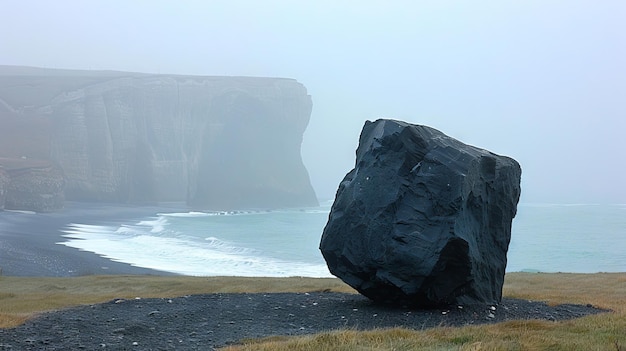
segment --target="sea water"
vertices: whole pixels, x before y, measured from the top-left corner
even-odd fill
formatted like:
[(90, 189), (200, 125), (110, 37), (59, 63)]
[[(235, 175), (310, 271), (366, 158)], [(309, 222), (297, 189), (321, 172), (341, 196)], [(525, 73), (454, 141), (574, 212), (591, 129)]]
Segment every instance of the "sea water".
[[(66, 240), (60, 244), (95, 253), (113, 260), (138, 266), (187, 275), (208, 276), (266, 276), (271, 277), (292, 276), (331, 277), (318, 247), (322, 232), (328, 218), (331, 202), (325, 202), (320, 207), (265, 211), (205, 212), (159, 212), (149, 217), (123, 223), (111, 223), (106, 225), (89, 223), (70, 223), (63, 229)], [(512, 228), (512, 237), (508, 253), (507, 271), (554, 272), (626, 272), (626, 205), (562, 204), (520, 204)]]

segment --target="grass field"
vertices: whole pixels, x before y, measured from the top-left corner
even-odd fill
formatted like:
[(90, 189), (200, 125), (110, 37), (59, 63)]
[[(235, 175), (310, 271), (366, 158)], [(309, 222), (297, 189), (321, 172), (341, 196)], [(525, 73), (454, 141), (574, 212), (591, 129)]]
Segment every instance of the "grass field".
[[(225, 348), (230, 351), (257, 350), (607, 350), (626, 351), (626, 273), (594, 274), (548, 274), (514, 273), (506, 275), (504, 295), (509, 297), (545, 301), (551, 304), (571, 303), (589, 304), (614, 311), (563, 322), (535, 321), (511, 321), (492, 325), (474, 326), (459, 328), (439, 328), (423, 331), (415, 331), (404, 329), (391, 329), (362, 332), (351, 330), (345, 330), (301, 337), (274, 337), (261, 340), (251, 340), (240, 346)], [(108, 301), (115, 298), (152, 297), (171, 297), (203, 293), (272, 292), (298, 292), (330, 290), (340, 292), (355, 292), (338, 279), (296, 278), (174, 277), (141, 276), (88, 276), (72, 278), (38, 278), (0, 277), (0, 327), (4, 328), (18, 325), (39, 312), (60, 309), (81, 304), (90, 304)]]

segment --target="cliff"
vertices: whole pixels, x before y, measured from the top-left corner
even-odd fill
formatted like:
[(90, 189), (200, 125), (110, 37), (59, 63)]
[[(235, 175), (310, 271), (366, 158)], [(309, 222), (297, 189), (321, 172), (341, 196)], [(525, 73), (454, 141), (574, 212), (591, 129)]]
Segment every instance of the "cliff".
[(302, 136), (308, 124), (312, 104), (304, 86), (292, 79), (271, 78), (156, 75), (120, 72), (76, 71), (0, 66), (0, 157), (41, 159), (57, 166), (64, 177), (66, 198), (72, 200), (103, 201), (129, 203), (152, 203), (162, 201), (186, 201), (191, 206), (202, 209), (270, 208), (315, 205), (317, 201), (300, 155)]

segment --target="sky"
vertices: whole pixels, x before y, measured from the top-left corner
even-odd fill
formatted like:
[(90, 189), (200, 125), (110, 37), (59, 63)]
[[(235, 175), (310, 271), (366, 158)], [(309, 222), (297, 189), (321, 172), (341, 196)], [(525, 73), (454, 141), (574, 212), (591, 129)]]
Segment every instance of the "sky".
[(626, 203), (626, 1), (531, 0), (519, 1), (393, 1), (263, 0), (199, 1), (58, 0), (54, 1), (0, 0), (0, 65), (20, 65), (55, 68), (128, 71), (165, 74), (278, 77), (294, 78), (306, 86), (313, 101), (313, 114), (302, 145), (302, 157), (319, 198), (332, 198), (343, 176), (353, 168), (360, 130), (367, 119), (390, 118), (431, 126), (459, 140), (518, 160), (523, 170), (521, 203)]

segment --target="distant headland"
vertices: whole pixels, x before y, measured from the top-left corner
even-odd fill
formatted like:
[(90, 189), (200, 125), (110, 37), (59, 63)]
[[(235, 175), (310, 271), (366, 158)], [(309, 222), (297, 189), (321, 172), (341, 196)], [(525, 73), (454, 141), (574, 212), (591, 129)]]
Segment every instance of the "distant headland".
[(191, 207), (214, 210), (253, 208), (273, 208), (317, 205), (317, 199), (300, 155), (301, 139), (310, 119), (312, 103), (305, 87), (294, 79), (279, 78), (190, 76), (103, 71), (60, 70), (17, 66), (0, 66), (0, 204), (0, 208), (43, 212), (58, 210), (68, 200), (142, 204), (175, 201), (185, 202)]

